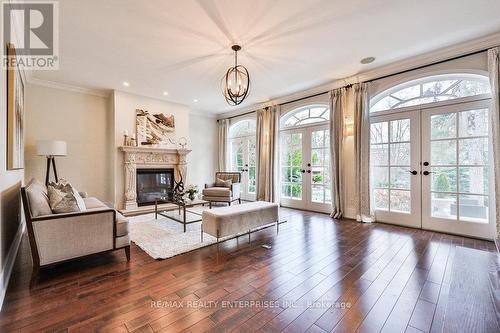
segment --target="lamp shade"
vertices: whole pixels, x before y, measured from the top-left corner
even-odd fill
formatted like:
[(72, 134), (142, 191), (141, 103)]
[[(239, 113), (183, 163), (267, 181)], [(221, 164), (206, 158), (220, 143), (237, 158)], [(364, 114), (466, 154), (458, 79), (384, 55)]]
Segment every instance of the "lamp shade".
[(37, 142), (37, 154), (40, 156), (66, 156), (67, 154), (67, 145), (65, 141), (45, 140), (40, 140), (38, 141)]

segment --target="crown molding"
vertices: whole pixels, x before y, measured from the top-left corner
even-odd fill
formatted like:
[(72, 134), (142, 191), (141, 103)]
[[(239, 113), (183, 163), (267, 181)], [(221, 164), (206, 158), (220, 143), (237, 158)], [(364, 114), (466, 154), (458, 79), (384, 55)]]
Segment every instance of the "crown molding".
[(32, 76), (26, 81), (31, 84), (52, 88), (59, 89), (79, 93), (92, 95), (100, 97), (108, 98), (111, 94), (111, 90), (97, 89), (86, 88), (62, 83), (53, 81), (37, 79)]
[(217, 114), (211, 113), (206, 113), (198, 111), (190, 110), (189, 115), (198, 116), (208, 118), (215, 119), (219, 116)]
[(341, 87), (345, 85), (373, 80), (381, 77), (424, 66), (454, 58), (490, 48), (495, 47), (500, 45), (500, 31), (483, 37), (427, 52), (402, 60), (398, 61), (340, 79), (337, 79), (318, 86), (291, 94), (274, 98), (268, 101), (254, 104), (237, 110), (217, 114), (217, 119), (223, 119), (229, 117), (233, 117), (243, 113), (263, 108), (272, 105), (282, 104), (288, 102), (317, 94)]

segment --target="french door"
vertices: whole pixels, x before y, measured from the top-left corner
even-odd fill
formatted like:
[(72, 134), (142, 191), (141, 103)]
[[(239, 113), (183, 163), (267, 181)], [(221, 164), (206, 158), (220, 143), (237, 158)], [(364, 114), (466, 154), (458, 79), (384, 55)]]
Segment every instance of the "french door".
[(329, 130), (327, 125), (317, 126), (280, 131), (280, 170), (281, 204), (287, 207), (317, 211), (322, 212), (330, 212), (331, 208), (330, 166), (329, 149)]
[(241, 199), (251, 201), (255, 201), (256, 197), (256, 138), (253, 136), (249, 137), (243, 137), (231, 139), (231, 167), (232, 171), (236, 171), (241, 173)]
[(372, 201), (377, 220), (402, 225), (482, 238), (492, 238), (494, 227), (489, 218), (491, 203), (489, 188), (490, 176), (488, 120), (489, 100), (477, 101), (423, 109), (418, 111), (404, 112), (383, 116), (373, 117), (371, 121), (371, 173)]

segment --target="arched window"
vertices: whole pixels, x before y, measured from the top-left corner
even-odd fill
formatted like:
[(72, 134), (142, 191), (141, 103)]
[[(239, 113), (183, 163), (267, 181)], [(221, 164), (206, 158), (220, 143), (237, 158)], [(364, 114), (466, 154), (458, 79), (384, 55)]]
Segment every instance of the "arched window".
[(230, 138), (233, 138), (249, 136), (255, 136), (256, 134), (256, 121), (254, 120), (243, 120), (236, 123), (230, 127), (229, 134)]
[(487, 77), (481, 75), (471, 74), (446, 74), (425, 77), (400, 84), (393, 87), (372, 98), (370, 105), (370, 112), (376, 112), (443, 101), (473, 96), (490, 93), (490, 85)]
[(289, 112), (282, 117), (280, 121), (281, 128), (287, 128), (302, 125), (321, 122), (328, 121), (329, 119), (329, 109), (327, 105), (321, 104), (314, 104), (298, 108)]

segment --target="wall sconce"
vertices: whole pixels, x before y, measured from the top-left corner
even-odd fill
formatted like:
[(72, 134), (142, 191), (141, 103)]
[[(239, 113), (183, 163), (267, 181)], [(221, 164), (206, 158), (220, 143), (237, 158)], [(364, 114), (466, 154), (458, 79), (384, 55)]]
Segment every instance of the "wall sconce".
[(354, 135), (354, 123), (352, 122), (347, 122), (344, 124), (344, 128), (343, 135), (345, 137), (349, 137)]

